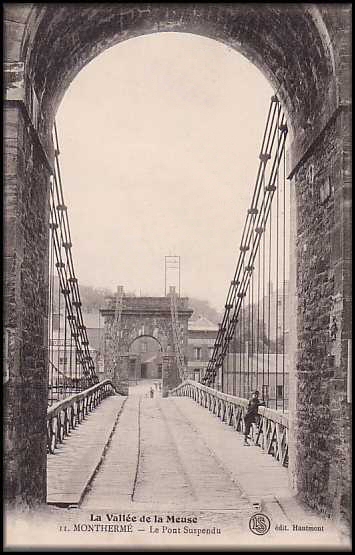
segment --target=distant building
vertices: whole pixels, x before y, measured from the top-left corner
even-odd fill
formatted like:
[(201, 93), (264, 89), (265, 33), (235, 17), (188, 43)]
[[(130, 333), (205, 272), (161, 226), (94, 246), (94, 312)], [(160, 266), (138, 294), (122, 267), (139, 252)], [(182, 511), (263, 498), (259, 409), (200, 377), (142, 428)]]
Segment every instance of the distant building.
[(101, 345), (103, 337), (104, 324), (103, 320), (98, 312), (91, 313), (83, 312), (83, 321), (86, 327), (89, 343), (92, 348), (98, 351), (100, 350)]
[(289, 382), (289, 359), (286, 355), (273, 353), (267, 351), (250, 353), (247, 348), (246, 352), (230, 352), (226, 358), (223, 367), (223, 374), (220, 372), (219, 381), (219, 389), (226, 393), (240, 397), (249, 398), (252, 392), (256, 389), (260, 391), (260, 397), (264, 399), (270, 408), (283, 408), (287, 409), (288, 404)]
[[(79, 377), (80, 371), (76, 369), (75, 360), (76, 352), (75, 341), (71, 337), (69, 323), (65, 324), (64, 313), (52, 315), (52, 327), (49, 342), (49, 375), (60, 382), (66, 377)], [(100, 329), (98, 326), (97, 315), (87, 314), (83, 314), (83, 320), (85, 325), (90, 324), (91, 328), (87, 327), (87, 334), (89, 342), (89, 351), (94, 363), (96, 372), (100, 372)]]
[(262, 345), (265, 344), (267, 349), (272, 353), (277, 353), (281, 354), (288, 351), (289, 333), (289, 318), (290, 314), (289, 305), (289, 290), (288, 283), (286, 280), (284, 290), (282, 286), (279, 290), (274, 290), (271, 282), (269, 291), (268, 285), (265, 289), (266, 294), (262, 297), (258, 303), (249, 304), (245, 301), (238, 317), (238, 323), (235, 330), (234, 337), (231, 343), (231, 349), (235, 352), (245, 352), (249, 347), (249, 351), (256, 352), (262, 350)]
[[(277, 352), (282, 352), (282, 342), (279, 341), (285, 334), (286, 342), (288, 341), (289, 325), (288, 319), (289, 315), (289, 282), (285, 280), (285, 285), (278, 288), (279, 289), (274, 289), (272, 282), (270, 284), (270, 295), (268, 287), (266, 289), (264, 298), (259, 304), (259, 315), (264, 310), (265, 331), (267, 336), (274, 344), (274, 348), (276, 348), (276, 339), (278, 339)], [(257, 304), (256, 309), (257, 311), (258, 305)]]
[(187, 352), (188, 364), (187, 368), (188, 374), (188, 378), (199, 382), (204, 375), (213, 351), (213, 347), (218, 331), (218, 326), (207, 319), (208, 318), (201, 317), (196, 320), (188, 322), (188, 347)]
[(129, 352), (129, 381), (137, 381), (141, 379), (162, 379), (162, 355), (160, 345), (153, 337), (147, 336), (139, 337), (132, 343)]
[(101, 382), (105, 378), (104, 371), (103, 349), (104, 331), (104, 324), (103, 320), (100, 316), (99, 312), (85, 312), (83, 315), (83, 321), (86, 327), (87, 335), (89, 342), (89, 349), (95, 364), (95, 370)]
[(281, 287), (277, 290), (273, 289), (272, 283), (265, 288), (265, 294), (258, 304), (251, 305), (245, 304), (239, 318), (239, 325), (236, 330), (223, 366), (223, 373), (219, 371), (217, 380), (218, 388), (229, 394), (247, 398), (253, 390), (258, 389), (270, 408), (287, 408), (288, 401), (289, 371), (289, 283), (285, 280), (285, 287)]

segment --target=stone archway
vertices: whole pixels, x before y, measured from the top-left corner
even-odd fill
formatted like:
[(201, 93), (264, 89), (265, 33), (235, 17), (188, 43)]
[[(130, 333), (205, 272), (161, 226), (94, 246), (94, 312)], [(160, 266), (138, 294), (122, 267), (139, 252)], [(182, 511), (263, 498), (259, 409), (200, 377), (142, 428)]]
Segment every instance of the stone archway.
[(145, 379), (161, 379), (163, 374), (162, 369), (162, 355), (164, 351), (160, 342), (157, 338), (150, 335), (143, 334), (135, 337), (130, 343), (128, 351), (129, 355), (129, 378), (130, 382), (134, 377), (136, 384), (138, 380)]
[[(162, 365), (163, 395), (170, 388), (174, 387), (179, 383), (177, 366), (175, 361), (171, 311), (170, 296), (160, 297), (134, 297), (124, 295), (120, 321), (119, 338), (118, 343), (114, 332), (115, 298), (107, 298), (105, 307), (99, 311), (104, 319), (105, 332), (104, 363), (106, 377), (112, 378), (118, 389), (126, 394), (128, 393), (129, 371), (129, 355), (130, 347), (137, 338), (148, 336), (154, 338), (160, 346), (162, 354)], [(187, 354), (188, 320), (194, 311), (188, 307), (188, 299), (180, 296), (177, 300), (178, 317), (180, 328), (180, 336), (182, 340), (183, 352)]]
[[(163, 358), (167, 351), (163, 346), (160, 339), (157, 338), (157, 332), (155, 336), (144, 333), (140, 335), (137, 335), (131, 339), (128, 346), (129, 364), (129, 380), (131, 381), (134, 376), (136, 384), (139, 380), (146, 379), (163, 379)], [(143, 330), (138, 330), (139, 333), (144, 332), (144, 328)]]
[[(351, 182), (350, 167), (350, 6), (315, 5), (201, 4), (139, 4), (89, 5), (7, 4), (5, 14), (5, 71), (6, 93), (5, 118), (5, 280), (6, 286), (5, 325), (9, 332), (9, 379), (6, 385), (6, 497), (31, 503), (45, 500), (46, 339), (44, 330), (47, 311), (47, 277), (48, 211), (46, 200), (53, 159), (51, 129), (57, 108), (68, 86), (80, 69), (103, 50), (131, 37), (159, 31), (180, 31), (200, 34), (220, 41), (242, 53), (259, 68), (275, 87), (289, 117), (292, 141), (289, 164), (293, 202), (295, 246), (294, 277), (295, 333), (293, 403), (291, 409), (292, 437), (290, 458), (294, 485), (310, 505), (330, 514), (348, 510), (349, 472), (349, 454), (349, 399), (347, 395), (347, 369), (349, 364), (351, 255), (349, 242), (351, 222), (350, 201)], [(336, 318), (337, 333), (329, 339), (329, 324)]]

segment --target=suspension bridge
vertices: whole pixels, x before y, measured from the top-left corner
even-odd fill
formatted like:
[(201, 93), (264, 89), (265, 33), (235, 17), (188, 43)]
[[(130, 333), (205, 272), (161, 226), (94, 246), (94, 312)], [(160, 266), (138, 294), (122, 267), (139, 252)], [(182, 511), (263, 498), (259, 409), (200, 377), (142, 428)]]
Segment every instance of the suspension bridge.
[[(300, 504), (293, 493), (288, 475), (290, 431), (288, 411), (289, 392), (288, 375), (288, 274), (287, 245), (289, 230), (285, 151), (287, 125), (277, 96), (272, 96), (261, 146), (255, 185), (246, 217), (234, 274), (228, 286), (224, 313), (207, 366), (199, 381), (189, 378), (186, 345), (187, 320), (191, 314), (174, 286), (165, 291), (165, 297), (150, 300), (143, 320), (143, 310), (137, 299), (127, 297), (120, 285), (116, 295), (102, 311), (106, 319), (103, 349), (104, 372), (99, 379), (83, 318), (79, 286), (74, 266), (68, 212), (64, 199), (59, 160), (60, 153), (57, 132), (54, 128), (55, 167), (50, 190), (50, 274), (48, 334), (47, 487), (47, 503), (52, 506), (93, 510), (152, 510), (227, 511), (244, 531), (254, 513), (266, 513), (274, 523), (282, 522), (291, 529), (295, 521), (300, 527), (301, 537), (311, 525), (323, 543), (325, 522), (315, 513)], [(158, 340), (162, 353), (161, 379), (157, 380), (130, 381), (127, 353), (130, 344), (135, 338), (150, 335)], [(248, 449), (244, 444), (245, 417), (251, 393), (259, 389), (263, 403), (251, 428)]]
[[(350, 84), (351, 4), (276, 5), (160, 3), (64, 4), (54, 9), (47, 4), (4, 4), (4, 223), (4, 497), (9, 507), (42, 508), (73, 524), (93, 527), (91, 515), (115, 503), (112, 513), (146, 515), (148, 506), (165, 508), (169, 517), (182, 516), (193, 533), (195, 516), (208, 527), (228, 526), (235, 531), (246, 530), (246, 546), (251, 538), (264, 547), (270, 539), (287, 545), (294, 524), (308, 546), (332, 545), (327, 525), (345, 523), (348, 539), (351, 514), (352, 296), (351, 211), (351, 118), (352, 92)], [(235, 245), (230, 282), (219, 285), (225, 292), (224, 313), (214, 331), (203, 329), (202, 348), (188, 342), (189, 300), (181, 296), (180, 288), (165, 290), (161, 297), (133, 298), (120, 288), (100, 310), (106, 324), (98, 354), (84, 311), (63, 188), (57, 130), (52, 128), (61, 101), (73, 79), (93, 58), (121, 41), (158, 32), (190, 33), (215, 40), (240, 53), (263, 72), (276, 92), (271, 100), (253, 183), (234, 184), (250, 190), (250, 202), (239, 244)], [(147, 371), (135, 372), (129, 351), (138, 336), (157, 344), (155, 379)], [(243, 446), (248, 399), (256, 389), (262, 402), (250, 431), (249, 446)], [(22, 521), (9, 540), (13, 544), (24, 535)], [(180, 523), (169, 521), (170, 527), (160, 538), (170, 538)], [(42, 521), (35, 528), (44, 542)], [(28, 546), (33, 538), (29, 532), (23, 543)], [(287, 177), (285, 155), (287, 140)]]

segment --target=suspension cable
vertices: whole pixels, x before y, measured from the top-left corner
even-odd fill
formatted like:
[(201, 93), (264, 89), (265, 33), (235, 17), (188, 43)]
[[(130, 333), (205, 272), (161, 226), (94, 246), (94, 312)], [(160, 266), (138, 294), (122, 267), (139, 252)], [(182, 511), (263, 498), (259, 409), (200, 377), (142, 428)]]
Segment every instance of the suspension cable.
[[(239, 255), (233, 279), (230, 283), (225, 305), (225, 312), (215, 342), (212, 355), (210, 359), (202, 382), (209, 385), (213, 384), (216, 376), (217, 368), (221, 368), (231, 340), (234, 335), (240, 313), (243, 314), (244, 299), (248, 290), (254, 268), (254, 264), (270, 213), (272, 200), (275, 193), (278, 170), (284, 150), (287, 132), (287, 127), (283, 113), (280, 120), (280, 110), (279, 101), (276, 96), (272, 96), (259, 158), (259, 164), (256, 181), (251, 203), (243, 229)], [(271, 170), (265, 187), (265, 180), (267, 164), (271, 159)], [(241, 341), (245, 343), (245, 335)]]
[[(49, 403), (54, 401), (54, 391), (61, 395), (71, 394), (73, 388), (81, 390), (94, 384), (99, 381), (95, 371), (95, 364), (90, 353), (88, 337), (82, 314), (80, 292), (75, 272), (71, 248), (72, 244), (67, 208), (64, 201), (62, 182), (59, 161), (59, 146), (57, 128), (54, 124), (53, 135), (53, 140), (55, 152), (54, 165), (54, 171), (51, 179), (49, 199), (50, 230), (49, 281), (49, 346), (48, 350), (49, 356), (48, 376), (49, 380)], [(58, 293), (57, 324), (57, 339), (54, 338), (54, 319), (55, 299)], [(55, 343), (57, 347), (58, 365), (54, 362), (54, 347)], [(74, 351), (75, 371), (72, 363), (73, 351)], [(57, 272), (57, 281), (54, 275), (54, 264)], [(63, 363), (64, 371), (60, 370), (59, 363)], [(56, 292), (56, 282), (59, 286)], [(63, 326), (61, 321), (63, 316)]]

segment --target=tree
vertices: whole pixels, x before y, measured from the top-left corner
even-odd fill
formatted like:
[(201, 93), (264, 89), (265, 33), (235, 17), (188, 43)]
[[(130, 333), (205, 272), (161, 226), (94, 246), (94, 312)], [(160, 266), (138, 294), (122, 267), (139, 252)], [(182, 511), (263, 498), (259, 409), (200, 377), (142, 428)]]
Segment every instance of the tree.
[(100, 308), (104, 306), (105, 301), (105, 297), (114, 296), (114, 293), (110, 290), (106, 288), (97, 288), (90, 286), (84, 285), (80, 285), (80, 294), (82, 305), (83, 311), (89, 313), (94, 312), (98, 312)]
[(215, 324), (219, 323), (221, 321), (222, 315), (214, 308), (210, 305), (208, 300), (197, 299), (192, 297), (193, 298), (189, 298), (189, 307), (195, 311), (191, 317), (192, 321), (196, 320), (202, 316), (206, 318)]

